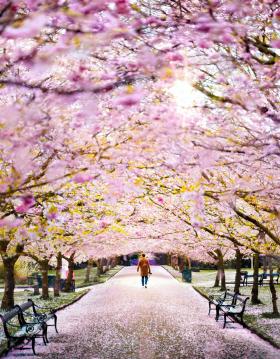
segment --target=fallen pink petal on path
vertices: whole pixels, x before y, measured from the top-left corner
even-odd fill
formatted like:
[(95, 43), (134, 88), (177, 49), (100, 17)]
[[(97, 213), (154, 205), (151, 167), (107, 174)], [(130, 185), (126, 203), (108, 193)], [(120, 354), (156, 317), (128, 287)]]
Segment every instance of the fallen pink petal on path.
[[(208, 317), (208, 302), (197, 293), (189, 284), (177, 282), (163, 267), (152, 267), (152, 275), (149, 280), (147, 289), (141, 287), (139, 275), (136, 271), (136, 267), (132, 266), (123, 269), (109, 281), (104, 284), (94, 286), (90, 292), (78, 302), (57, 313), (59, 334), (55, 334), (52, 327), (49, 331), (50, 343), (46, 346), (38, 342), (38, 358), (51, 359), (63, 359), (67, 358), (76, 359), (94, 358), (103, 359), (160, 359), (164, 358), (177, 359), (189, 358), (196, 359), (227, 359), (231, 358), (270, 359), (278, 359), (280, 352), (267, 343), (236, 323), (229, 325), (227, 329), (222, 329), (222, 322), (216, 323), (214, 316)], [(18, 352), (9, 353), (8, 358), (19, 358)]]

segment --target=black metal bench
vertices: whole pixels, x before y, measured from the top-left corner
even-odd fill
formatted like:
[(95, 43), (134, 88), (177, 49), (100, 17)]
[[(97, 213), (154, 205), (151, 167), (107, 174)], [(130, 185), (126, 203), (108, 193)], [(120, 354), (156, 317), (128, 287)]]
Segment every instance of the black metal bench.
[(271, 276), (273, 279), (273, 283), (274, 281), (277, 285), (279, 281), (279, 279), (280, 273), (271, 273), (273, 274), (267, 273), (263, 273), (261, 279), (259, 280), (259, 284), (262, 285), (263, 285), (265, 280), (271, 281), (270, 280)]
[[(273, 278), (273, 280), (277, 285), (279, 282), (280, 273), (271, 273), (273, 274), (267, 273), (262, 273), (258, 275), (258, 281), (259, 285), (263, 285), (265, 280), (267, 280), (269, 281), (271, 275)], [(254, 275), (252, 274), (248, 274), (247, 272), (243, 272), (242, 275), (242, 283), (243, 287), (244, 285), (248, 286), (248, 284), (252, 284), (254, 282), (248, 282), (248, 279), (252, 279), (253, 280)]]
[(222, 305), (230, 305), (234, 304), (235, 300), (236, 294), (232, 292), (226, 290), (224, 293), (215, 295), (210, 295), (209, 298), (209, 310), (208, 315), (210, 315), (211, 310), (216, 310), (216, 320), (218, 320), (219, 316), (219, 312), (221, 304)]
[[(22, 318), (21, 311), (17, 306), (7, 313), (0, 315), (0, 317), (3, 323), (4, 332), (7, 340), (7, 347), (9, 351), (12, 347), (16, 347), (21, 350), (26, 349), (32, 349), (35, 356), (36, 355), (35, 348), (35, 338), (42, 338), (45, 345), (47, 344), (46, 337), (46, 324), (38, 322), (36, 323), (26, 323)], [(20, 345), (25, 344), (25, 340), (28, 344), (31, 340), (32, 348), (24, 346), (18, 347)]]
[(224, 318), (224, 324), (223, 328), (226, 328), (227, 318), (231, 320), (232, 321), (235, 319), (240, 318), (242, 325), (243, 323), (243, 315), (245, 311), (246, 303), (249, 298), (250, 297), (246, 297), (239, 295), (235, 295), (234, 301), (231, 305), (225, 304), (220, 305), (219, 309), (223, 312)]
[[(253, 281), (254, 275), (252, 274), (244, 273), (242, 276), (243, 281), (242, 282), (241, 284), (244, 286), (246, 286), (244, 285), (248, 286), (248, 284), (252, 284), (254, 282), (252, 281), (253, 282), (248, 282), (248, 279), (252, 279)], [(259, 274), (258, 277), (259, 285), (260, 283), (260, 282), (262, 279), (263, 274)]]
[[(16, 305), (15, 307), (18, 307), (20, 311), (20, 314), (22, 322), (29, 323), (41, 323), (45, 325), (46, 327), (45, 334), (45, 338), (48, 343), (47, 332), (47, 328), (50, 326), (54, 326), (57, 333), (58, 333), (57, 326), (57, 317), (54, 311), (47, 307), (42, 307), (35, 304), (32, 299), (28, 299), (28, 301), (24, 303)], [(48, 323), (52, 320), (53, 320), (53, 324)], [(44, 312), (41, 311), (44, 310)]]

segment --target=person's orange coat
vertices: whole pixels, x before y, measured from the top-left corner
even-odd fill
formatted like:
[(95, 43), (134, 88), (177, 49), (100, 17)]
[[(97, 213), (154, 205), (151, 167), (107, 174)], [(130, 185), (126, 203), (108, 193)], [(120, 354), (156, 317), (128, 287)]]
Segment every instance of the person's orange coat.
[(140, 275), (143, 276), (148, 276), (149, 273), (151, 273), (150, 267), (148, 259), (144, 258), (141, 258), (139, 261), (137, 269), (138, 272), (140, 268)]

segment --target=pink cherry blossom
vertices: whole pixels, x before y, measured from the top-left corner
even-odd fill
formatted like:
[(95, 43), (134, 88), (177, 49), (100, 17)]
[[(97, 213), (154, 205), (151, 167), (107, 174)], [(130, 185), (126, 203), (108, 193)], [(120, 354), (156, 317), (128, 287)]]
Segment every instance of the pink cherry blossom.
[(18, 213), (24, 213), (26, 212), (35, 205), (35, 200), (33, 196), (33, 195), (29, 194), (31, 195), (26, 195), (20, 198), (21, 204), (20, 204), (15, 208)]
[(46, 25), (48, 21), (48, 17), (47, 16), (42, 14), (42, 15), (31, 18), (25, 21), (23, 25), (17, 28), (12, 28), (10, 27), (5, 29), (3, 36), (4, 36), (10, 39), (14, 39), (27, 38), (32, 37), (38, 34), (44, 25)]

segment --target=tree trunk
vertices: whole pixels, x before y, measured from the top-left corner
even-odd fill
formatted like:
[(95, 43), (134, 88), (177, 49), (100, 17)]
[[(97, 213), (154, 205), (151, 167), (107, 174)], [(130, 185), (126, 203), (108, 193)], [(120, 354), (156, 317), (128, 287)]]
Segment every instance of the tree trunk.
[(113, 257), (111, 261), (111, 268), (117, 267), (116, 266), (118, 261), (117, 257)]
[(94, 262), (96, 266), (96, 278), (98, 278), (99, 277), (101, 273), (100, 269), (99, 260), (97, 260)]
[(74, 271), (74, 257), (75, 253), (74, 253), (69, 257), (68, 262), (68, 274), (66, 279), (65, 288), (65, 292), (70, 292), (71, 290), (72, 283)]
[(102, 273), (103, 275), (103, 263), (102, 259), (98, 259), (96, 263), (97, 263), (97, 276), (101, 275)]
[(240, 294), (240, 290), (241, 276), (242, 256), (242, 255), (239, 249), (240, 248), (236, 248), (236, 268), (235, 281), (234, 292), (238, 294)]
[(108, 262), (107, 258), (103, 258), (102, 261), (102, 267), (103, 273), (106, 273), (108, 270)]
[(4, 283), (5, 285), (4, 292), (1, 305), (1, 309), (8, 310), (13, 308), (14, 306), (14, 295), (15, 281), (14, 270), (15, 264), (17, 260), (19, 257), (18, 256), (10, 257), (2, 256), (3, 263), (4, 267)]
[(166, 258), (166, 264), (170, 266), (171, 266), (171, 256), (169, 253)]
[(261, 302), (258, 297), (258, 293), (259, 279), (258, 274), (259, 276), (259, 255), (258, 253), (254, 253), (253, 258), (253, 285), (251, 293), (251, 303), (254, 304), (260, 304)]
[(112, 259), (110, 258), (106, 260), (107, 262), (107, 264), (106, 264), (109, 271), (111, 269), (111, 265)]
[(215, 280), (214, 287), (219, 287), (220, 285), (220, 270), (218, 265), (217, 270), (216, 276)]
[(96, 277), (98, 278), (101, 274), (100, 268), (97, 264), (96, 271)]
[(272, 273), (273, 275), (273, 271), (272, 262), (271, 258), (269, 258), (269, 270), (270, 276), (269, 285), (271, 293), (272, 303), (273, 310), (273, 314), (278, 317), (279, 316), (279, 312), (277, 304), (277, 294), (273, 280)]
[(86, 283), (90, 282), (90, 277), (91, 271), (93, 264), (93, 259), (89, 259), (87, 265), (86, 273), (84, 282)]
[(48, 278), (49, 260), (47, 259), (39, 262), (41, 270), (42, 276), (42, 299), (46, 300), (49, 299), (49, 295)]
[(178, 259), (178, 267), (180, 272), (184, 272), (183, 271), (185, 268), (186, 264), (185, 257), (181, 256), (179, 256)]
[(35, 278), (34, 276), (33, 285), (33, 293), (34, 297), (36, 295), (40, 295), (39, 284), (38, 278), (38, 274), (37, 273)]
[(217, 255), (218, 259), (218, 272), (220, 277), (221, 285), (221, 291), (225, 291), (226, 289), (226, 280), (224, 266), (224, 262), (223, 255), (220, 249), (216, 249), (215, 251)]
[(221, 291), (226, 291), (226, 279), (224, 267), (224, 263), (222, 259), (222, 263), (220, 271), (221, 285)]
[(61, 278), (62, 260), (62, 256), (60, 252), (59, 252), (56, 258), (57, 262), (56, 269), (56, 275), (54, 287), (54, 297), (59, 297), (60, 295), (60, 288)]

